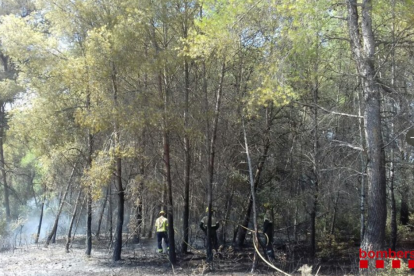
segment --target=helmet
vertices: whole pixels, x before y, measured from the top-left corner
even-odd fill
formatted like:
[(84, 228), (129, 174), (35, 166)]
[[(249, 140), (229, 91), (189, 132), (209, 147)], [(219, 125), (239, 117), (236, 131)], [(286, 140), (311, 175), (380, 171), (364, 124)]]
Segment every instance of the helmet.
[(165, 213), (162, 209), (159, 213), (159, 215), (165, 215)]
[[(211, 212), (215, 212), (216, 211), (213, 207), (211, 211)], [(207, 206), (206, 211), (207, 214), (209, 210), (209, 209)]]

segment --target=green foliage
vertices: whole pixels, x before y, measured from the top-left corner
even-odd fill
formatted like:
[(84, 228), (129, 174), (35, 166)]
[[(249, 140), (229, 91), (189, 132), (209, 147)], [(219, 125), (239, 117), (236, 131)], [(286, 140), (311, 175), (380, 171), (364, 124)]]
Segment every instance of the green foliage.
[(334, 256), (346, 256), (349, 248), (354, 247), (354, 241), (352, 238), (339, 235), (323, 233), (322, 236), (318, 238), (318, 248), (320, 248), (318, 255), (319, 257), (324, 258), (330, 259)]
[(36, 157), (34, 153), (30, 152), (28, 152), (21, 160), (20, 164), (22, 167), (26, 167), (33, 164), (36, 160)]

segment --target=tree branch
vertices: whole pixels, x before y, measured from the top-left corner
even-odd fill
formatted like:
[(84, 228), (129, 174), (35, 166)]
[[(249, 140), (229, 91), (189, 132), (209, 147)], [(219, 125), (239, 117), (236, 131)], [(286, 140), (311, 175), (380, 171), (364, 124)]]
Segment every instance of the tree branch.
[(334, 111), (329, 110), (319, 105), (313, 104), (306, 104), (298, 102), (295, 102), (304, 106), (311, 107), (315, 108), (316, 107), (322, 110), (322, 111), (336, 115), (351, 117), (356, 118), (363, 118), (363, 116), (351, 114), (345, 113)]
[(335, 142), (339, 144), (339, 146), (344, 146), (360, 151), (364, 151), (362, 147), (360, 146), (356, 146), (351, 144), (347, 142), (336, 140), (332, 140), (332, 142)]

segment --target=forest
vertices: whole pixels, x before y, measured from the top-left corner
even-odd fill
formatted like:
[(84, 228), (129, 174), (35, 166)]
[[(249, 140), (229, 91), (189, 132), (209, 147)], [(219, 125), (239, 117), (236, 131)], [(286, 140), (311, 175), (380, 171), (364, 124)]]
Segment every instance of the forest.
[[(55, 250), (68, 257), (78, 251), (81, 258), (104, 258), (106, 265), (126, 266), (130, 261), (137, 270), (150, 257), (150, 266), (167, 265), (164, 274), (190, 274), (230, 275), (234, 272), (279, 275), (408, 275), (414, 266), (407, 254), (401, 258), (401, 269), (396, 269), (386, 256), (384, 269), (368, 253), (409, 251), (414, 245), (413, 215), (414, 121), (414, 0), (0, 0), (0, 261), (0, 271), (12, 275), (80, 275), (55, 271), (51, 274), (14, 270), (4, 260), (15, 254), (23, 256), (27, 250)], [(158, 255), (155, 224), (161, 210), (166, 213), (169, 250)], [(208, 236), (214, 234), (215, 219), (220, 224), (217, 233), (219, 248)], [(267, 221), (273, 225), (268, 236), (262, 227)], [(88, 274), (83, 275), (148, 275), (144, 274)], [(199, 222), (206, 216), (204, 234)]]

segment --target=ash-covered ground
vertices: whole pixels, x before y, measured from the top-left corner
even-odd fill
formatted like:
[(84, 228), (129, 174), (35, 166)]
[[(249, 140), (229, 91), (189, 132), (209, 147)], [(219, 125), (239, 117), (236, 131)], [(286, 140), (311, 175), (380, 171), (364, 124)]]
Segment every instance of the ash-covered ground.
[[(252, 254), (248, 252), (233, 254), (225, 254), (220, 258), (215, 258), (213, 270), (206, 270), (204, 251), (193, 250), (191, 254), (177, 256), (178, 264), (173, 268), (168, 260), (167, 254), (160, 254), (156, 252), (156, 239), (143, 239), (140, 244), (126, 244), (123, 249), (121, 261), (115, 262), (111, 261), (112, 253), (106, 240), (94, 241), (92, 254), (89, 258), (85, 254), (84, 239), (76, 239), (69, 253), (65, 252), (64, 245), (65, 241), (61, 239), (47, 247), (42, 243), (36, 245), (32, 244), (19, 245), (0, 252), (0, 276), (6, 275), (37, 276), (88, 276), (97, 275), (101, 276), (118, 275), (122, 276), (131, 275), (199, 275), (203, 274), (212, 275), (249, 275)], [(279, 275), (266, 268), (261, 268), (256, 275), (264, 274), (269, 275)]]

